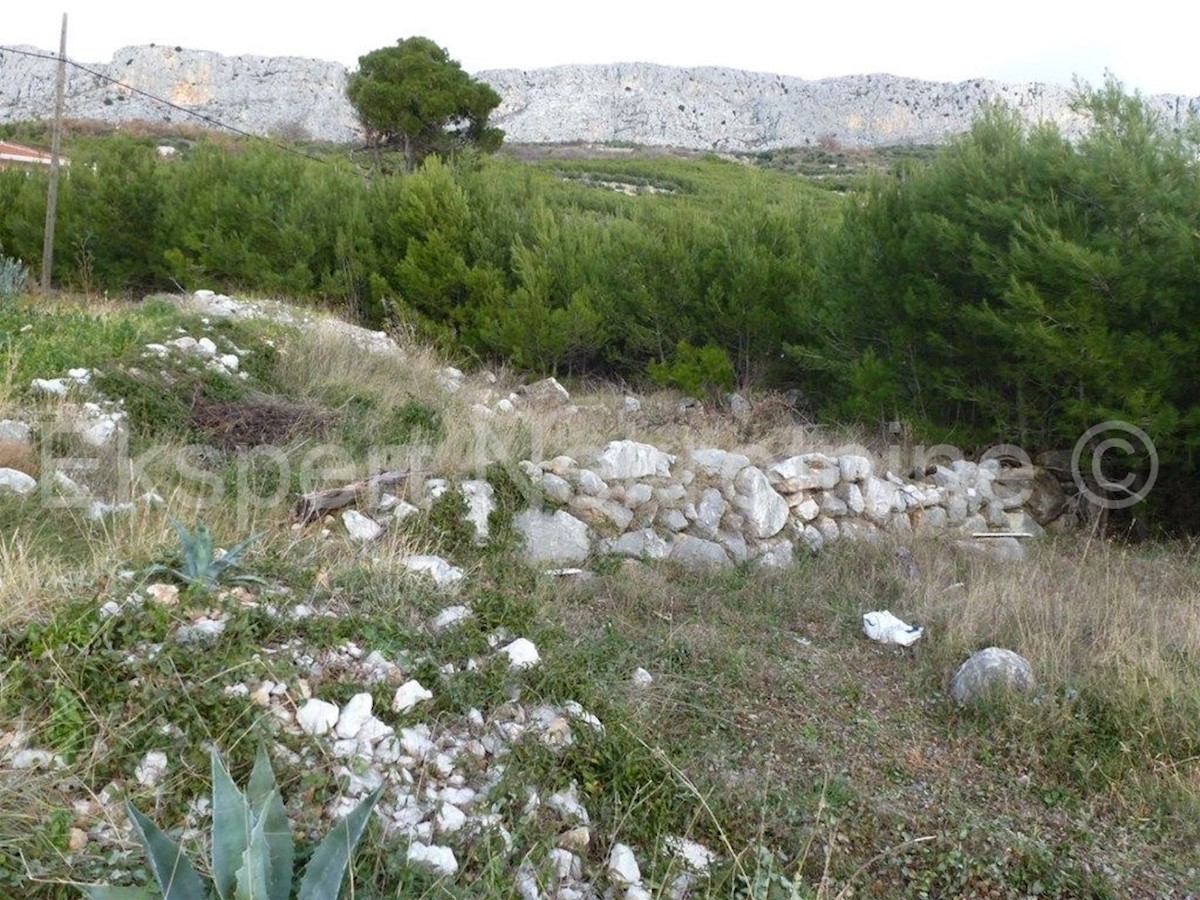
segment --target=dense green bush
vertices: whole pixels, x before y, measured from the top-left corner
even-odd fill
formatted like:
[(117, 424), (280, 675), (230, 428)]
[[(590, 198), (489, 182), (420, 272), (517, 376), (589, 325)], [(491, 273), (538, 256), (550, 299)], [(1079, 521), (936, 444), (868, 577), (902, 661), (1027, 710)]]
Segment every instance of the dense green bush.
[(1098, 90), (1080, 93), (1080, 107), (1093, 121), (1087, 137), (1072, 143), (1052, 125), (1025, 126), (1014, 111), (992, 107), (927, 165), (903, 167), (890, 177), (877, 180), (850, 209), (827, 261), (829, 277), (821, 302), (810, 314), (807, 339), (789, 348), (802, 378), (830, 411), (861, 418), (907, 418), (928, 433), (962, 444), (1010, 441), (1032, 448), (1069, 447), (1092, 425), (1115, 418), (1133, 423), (1152, 435), (1165, 462), (1191, 460), (1200, 441), (1200, 402), (1193, 375), (1200, 363), (1200, 335), (1195, 326), (1200, 290), (1200, 184), (1194, 136), (1170, 131), (1139, 100), (1111, 82)]
[(703, 347), (694, 347), (683, 340), (678, 346), (673, 360), (669, 363), (650, 362), (647, 373), (653, 381), (663, 386), (678, 388), (692, 395), (705, 395), (734, 386), (734, 371), (727, 352), (721, 348), (710, 344)]
[[(270, 146), (207, 138), (171, 160), (158, 160), (151, 140), (116, 136), (77, 140), (69, 150), (73, 163), (63, 179), (55, 281), (88, 292), (210, 287), (321, 300), (348, 309), (371, 326), (406, 325), (456, 351), (504, 358), (531, 372), (642, 374), (649, 362), (668, 363), (680, 341), (723, 349), (743, 382), (770, 374), (797, 313), (813, 293), (815, 250), (825, 231), (829, 198), (799, 180), (718, 160), (630, 160), (559, 164), (551, 168), (466, 153), (448, 164), (432, 156), (413, 174), (364, 174), (342, 159), (313, 160)], [(0, 239), (8, 251), (29, 262), (40, 258), (46, 186), (43, 174), (0, 172)], [(671, 193), (631, 197), (612, 191), (604, 183), (653, 185)]]

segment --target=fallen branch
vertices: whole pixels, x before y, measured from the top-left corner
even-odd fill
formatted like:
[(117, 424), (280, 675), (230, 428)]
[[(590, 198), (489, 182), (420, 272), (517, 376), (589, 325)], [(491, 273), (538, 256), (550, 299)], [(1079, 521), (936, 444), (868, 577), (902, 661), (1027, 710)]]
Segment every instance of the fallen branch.
[(412, 473), (407, 470), (380, 473), (365, 479), (341, 487), (311, 492), (302, 495), (297, 502), (292, 517), (303, 525), (318, 519), (327, 513), (355, 503), (364, 496), (376, 494), (381, 488), (404, 482)]

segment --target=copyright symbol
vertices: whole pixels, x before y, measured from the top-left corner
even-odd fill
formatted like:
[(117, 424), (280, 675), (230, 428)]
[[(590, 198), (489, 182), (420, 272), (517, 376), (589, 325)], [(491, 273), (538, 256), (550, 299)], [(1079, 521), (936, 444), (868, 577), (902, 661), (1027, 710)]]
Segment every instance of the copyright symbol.
[[(1071, 465), (1072, 477), (1081, 494), (1094, 504), (1105, 509), (1120, 509), (1132, 506), (1144, 499), (1156, 481), (1159, 469), (1159, 457), (1154, 443), (1146, 432), (1134, 425), (1120, 420), (1110, 420), (1089, 428), (1077, 441), (1072, 452)], [(1137, 476), (1131, 471), (1118, 481), (1106, 475), (1103, 468), (1105, 454), (1115, 450), (1128, 457), (1148, 458), (1149, 469), (1144, 482), (1136, 491), (1132, 488)], [(1090, 455), (1089, 464), (1086, 471), (1080, 466), (1085, 452)], [(1101, 436), (1117, 432), (1124, 436)]]

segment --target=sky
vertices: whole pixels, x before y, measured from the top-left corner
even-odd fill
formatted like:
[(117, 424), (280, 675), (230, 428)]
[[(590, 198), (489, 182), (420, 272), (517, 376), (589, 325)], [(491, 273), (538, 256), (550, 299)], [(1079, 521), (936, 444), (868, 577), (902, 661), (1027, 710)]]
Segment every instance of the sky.
[(1009, 0), (1005, 3), (934, 0), (831, 2), (727, 2), (719, 4), (650, 0), (601, 0), (584, 4), (561, 0), (392, 0), (383, 3), (351, 0), (309, 5), (262, 0), (208, 0), (204, 2), (63, 0), (61, 7), (31, 2), (9, 2), (0, 18), (0, 45), (26, 44), (57, 51), (62, 13), (68, 13), (68, 56), (82, 63), (108, 62), (120, 47), (153, 43), (233, 54), (305, 56), (340, 62), (353, 69), (360, 55), (414, 34), (434, 39), (471, 73), (497, 68), (530, 69), (562, 64), (646, 62), (683, 66), (712, 65), (813, 79), (879, 72), (945, 82), (982, 78), (1071, 84), (1075, 75), (1096, 86), (1111, 72), (1130, 90), (1200, 96), (1200, 57), (1195, 48), (1200, 25), (1200, 3), (1150, 0), (1118, 6), (1110, 0)]

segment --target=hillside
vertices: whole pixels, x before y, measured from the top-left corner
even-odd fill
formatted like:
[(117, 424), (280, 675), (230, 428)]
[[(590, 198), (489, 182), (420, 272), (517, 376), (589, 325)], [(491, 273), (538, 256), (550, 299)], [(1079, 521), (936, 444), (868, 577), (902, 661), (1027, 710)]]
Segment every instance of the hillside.
[[(303, 862), (317, 836), (374, 790), (381, 792), (353, 864), (353, 896), (578, 898), (1009, 897), (1184, 897), (1196, 894), (1198, 697), (1195, 545), (1124, 547), (1070, 532), (1033, 541), (1023, 561), (965, 548), (960, 532), (1010, 523), (986, 465), (956, 464), (922, 487), (897, 478), (869, 447), (837, 448), (858, 436), (798, 429), (769, 395), (753, 395), (742, 412), (677, 407), (677, 394), (629, 396), (612, 388), (522, 384), (505, 372), (453, 370), (427, 346), (360, 329), (307, 307), (200, 292), (124, 304), (85, 298), (6, 297), (0, 305), (0, 335), (10, 355), (0, 400), (5, 488), (0, 489), (0, 891), (11, 897), (78, 897), (71, 880), (143, 885), (150, 877), (123, 806), (127, 798), (180, 841), (191, 859), (206, 859), (213, 818), (208, 750), (216, 749), (242, 784), (260, 744), (274, 763)], [(1034, 682), (1010, 697), (960, 695), (954, 673), (975, 650), (996, 644), (1028, 658)], [(925, 630), (907, 651), (866, 638), (864, 615), (887, 607)], [(336, 490), (382, 469), (397, 473), (383, 490)], [(300, 495), (355, 501), (311, 516)], [(958, 506), (972, 518), (934, 528), (934, 509)], [(836, 525), (818, 544), (805, 522)], [(541, 514), (567, 528), (530, 530)], [(535, 482), (545, 509), (529, 509)]]
[[(815, 80), (708, 67), (684, 69), (641, 63), (477, 72), (500, 93), (503, 102), (492, 119), (516, 143), (616, 142), (735, 152), (749, 152), (834, 141), (847, 147), (937, 143), (964, 131), (984, 103), (1002, 99), (1033, 121), (1056, 121), (1068, 135), (1077, 133), (1082, 119), (1068, 108), (1069, 91), (1065, 86), (1035, 83), (1008, 84), (979, 79), (951, 85), (877, 73)], [(291, 57), (226, 56), (206, 51), (151, 45), (121, 49), (110, 62), (69, 69), (67, 91), (67, 117), (114, 122), (196, 123), (189, 111), (259, 134), (279, 134), (339, 142), (354, 140), (357, 121), (344, 93), (347, 70), (336, 63)], [(0, 122), (48, 118), (53, 108), (55, 61), (0, 51)], [(1200, 98), (1164, 95), (1151, 98), (1151, 106), (1176, 126), (1200, 108)], [(175, 108), (152, 101), (138, 91), (171, 101)]]

